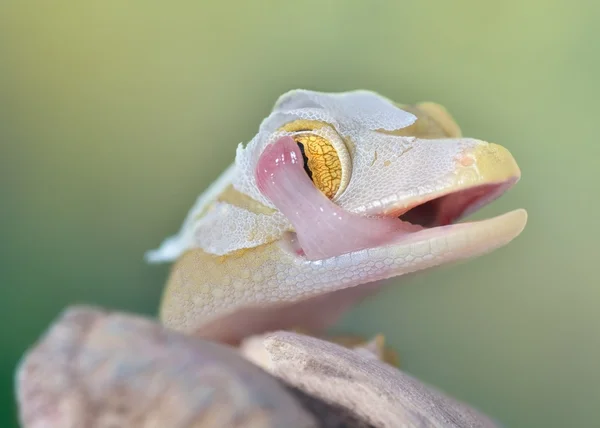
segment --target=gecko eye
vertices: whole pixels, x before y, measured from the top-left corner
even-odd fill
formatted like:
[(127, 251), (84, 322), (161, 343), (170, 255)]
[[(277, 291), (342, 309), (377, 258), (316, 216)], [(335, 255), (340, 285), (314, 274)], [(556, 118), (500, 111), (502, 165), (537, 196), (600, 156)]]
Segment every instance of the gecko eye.
[(331, 126), (323, 122), (303, 120), (298, 120), (284, 125), (281, 129), (290, 133), (298, 145), (304, 160), (304, 168), (316, 187), (330, 199), (334, 199), (344, 191), (349, 181), (351, 170), (350, 154), (343, 140)]
[(336, 151), (331, 143), (321, 136), (307, 133), (300, 133), (293, 136), (299, 147), (304, 159), (304, 168), (307, 173), (317, 188), (331, 199), (336, 195), (340, 187), (342, 175), (342, 167), (340, 159)]

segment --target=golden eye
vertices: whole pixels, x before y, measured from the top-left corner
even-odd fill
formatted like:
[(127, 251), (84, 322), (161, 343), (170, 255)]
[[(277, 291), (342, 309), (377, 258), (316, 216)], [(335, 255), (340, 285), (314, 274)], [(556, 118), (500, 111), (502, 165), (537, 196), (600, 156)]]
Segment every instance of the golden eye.
[(343, 141), (330, 125), (320, 122), (303, 120), (299, 120), (285, 125), (282, 129), (292, 133), (292, 137), (297, 143), (304, 159), (304, 168), (316, 187), (330, 199), (333, 199), (343, 191), (349, 180), (350, 164), (349, 154)]
[(304, 167), (307, 173), (317, 188), (323, 192), (328, 198), (332, 199), (338, 192), (341, 182), (342, 169), (340, 158), (330, 142), (318, 135), (310, 134), (296, 134), (293, 137), (298, 144), (304, 159)]

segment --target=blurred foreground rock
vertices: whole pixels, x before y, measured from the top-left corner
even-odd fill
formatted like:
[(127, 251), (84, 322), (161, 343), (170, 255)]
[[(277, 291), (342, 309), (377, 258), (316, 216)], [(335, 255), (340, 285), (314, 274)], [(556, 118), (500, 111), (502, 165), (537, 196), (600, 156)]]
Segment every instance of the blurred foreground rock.
[(275, 332), (247, 339), (241, 346), (242, 354), (275, 376), (315, 397), (354, 411), (358, 418), (378, 427), (497, 427), (494, 423), (484, 415), (428, 386), (375, 357), (375, 353), (367, 354), (368, 348), (351, 349), (313, 337), (287, 332)]
[(240, 350), (173, 332), (146, 318), (87, 307), (74, 307), (65, 311), (23, 358), (16, 374), (16, 386), (20, 420), (24, 428), (105, 428), (264, 427), (300, 428), (309, 427), (494, 427), (487, 418), (429, 388), (365, 351), (348, 349), (316, 338), (285, 332), (279, 332), (249, 339)]

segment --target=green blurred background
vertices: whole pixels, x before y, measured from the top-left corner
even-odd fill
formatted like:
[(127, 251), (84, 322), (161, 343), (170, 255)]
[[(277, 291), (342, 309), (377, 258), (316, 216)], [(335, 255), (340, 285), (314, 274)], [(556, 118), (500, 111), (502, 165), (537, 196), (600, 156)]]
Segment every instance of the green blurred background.
[(125, 2), (5, 1), (0, 6), (0, 205), (1, 427), (14, 426), (13, 371), (18, 358), (66, 304), (84, 302), (148, 314), (154, 313), (169, 266), (145, 266), (142, 254), (176, 231), (195, 198), (233, 158), (236, 144), (250, 139), (280, 93), (297, 87), (328, 91), (362, 88), (375, 90), (400, 102), (436, 101), (448, 106), (468, 135), (506, 145), (519, 162), (524, 176), (516, 188), (474, 217), (481, 218), (522, 206), (529, 211), (529, 224), (520, 238), (492, 255), (404, 280), (351, 312), (336, 329), (365, 334), (386, 333), (390, 343), (400, 351), (404, 369), (489, 413), (509, 427), (599, 427), (600, 383), (600, 290), (598, 276), (598, 172), (600, 153), (597, 128), (600, 66), (599, 7), (582, 1), (550, 0), (390, 2), (372, 1)]

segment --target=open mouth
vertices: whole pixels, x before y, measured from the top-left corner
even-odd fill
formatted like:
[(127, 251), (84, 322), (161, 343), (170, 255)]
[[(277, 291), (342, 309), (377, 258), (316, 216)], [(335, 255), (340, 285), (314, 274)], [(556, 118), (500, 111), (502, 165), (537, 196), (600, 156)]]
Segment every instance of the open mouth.
[(517, 167), (510, 167), (504, 177), (499, 176), (497, 167), (489, 178), (479, 176), (476, 182), (463, 181), (436, 194), (426, 195), (404, 204), (404, 208), (396, 209), (389, 207), (380, 213), (373, 213), (367, 216), (346, 211), (323, 195), (314, 185), (303, 169), (301, 153), (293, 139), (284, 137), (268, 147), (264, 152), (259, 162), (256, 175), (258, 185), (261, 190), (293, 224), (295, 230), (294, 251), (310, 260), (321, 260), (376, 247), (395, 245), (404, 242), (414, 242), (417, 238), (430, 239), (433, 231), (442, 233), (462, 218), (476, 211), (499, 197), (518, 181), (520, 173)]
[(502, 183), (496, 183), (480, 185), (475, 187), (460, 190), (434, 198), (413, 207), (398, 216), (400, 220), (404, 221), (427, 228), (450, 225), (470, 214), (475, 212), (501, 196), (511, 187), (516, 183), (517, 179), (512, 179)]

